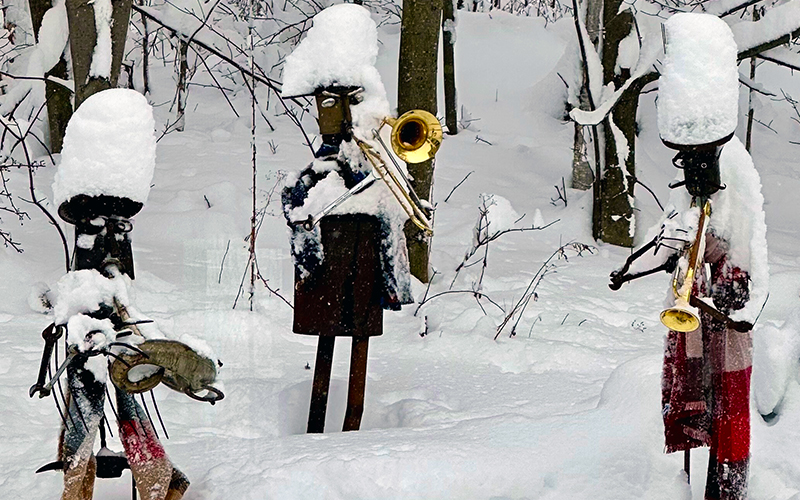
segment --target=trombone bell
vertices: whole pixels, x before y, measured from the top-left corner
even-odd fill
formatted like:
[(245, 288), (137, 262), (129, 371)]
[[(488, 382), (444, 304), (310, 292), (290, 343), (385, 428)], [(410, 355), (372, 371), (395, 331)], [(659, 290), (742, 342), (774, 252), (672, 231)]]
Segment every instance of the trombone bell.
[(441, 145), (442, 139), (442, 128), (437, 118), (432, 114), (423, 110), (412, 110), (405, 113), (396, 119), (390, 118), (384, 120), (392, 127), (391, 136), (391, 144), (392, 148), (399, 158), (408, 163), (420, 163), (432, 159)]
[(677, 301), (674, 307), (664, 310), (660, 315), (660, 320), (665, 326), (671, 330), (685, 333), (693, 331), (700, 327), (700, 321), (697, 310), (693, 308), (684, 300), (680, 297)]

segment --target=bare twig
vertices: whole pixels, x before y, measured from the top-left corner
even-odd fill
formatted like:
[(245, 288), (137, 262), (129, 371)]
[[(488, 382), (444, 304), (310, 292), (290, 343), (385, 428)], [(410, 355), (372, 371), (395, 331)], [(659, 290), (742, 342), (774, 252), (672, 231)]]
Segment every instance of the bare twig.
[(229, 249), (231, 240), (228, 240), (226, 247), (220, 266), (220, 270), (218, 278), (218, 284), (221, 284), (221, 280), (224, 269), (224, 265)]
[(664, 207), (663, 206), (660, 202), (656, 195), (656, 194), (652, 191), (653, 190), (643, 183), (637, 178), (634, 181), (646, 189), (652, 196), (661, 210), (664, 211)]
[(449, 199), (458, 187), (460, 187), (474, 171), (470, 171), (459, 183), (454, 186), (448, 195), (444, 200), (445, 203), (447, 203)]
[(594, 252), (594, 247), (578, 242), (571, 242), (557, 248), (542, 264), (531, 279), (528, 285), (520, 298), (515, 304), (498, 327), (494, 339), (496, 340), (511, 320), (517, 317), (514, 327), (515, 330), (525, 310), (531, 299), (535, 299), (536, 295), (536, 291), (543, 278), (551, 269), (553, 259), (567, 258), (566, 250), (571, 250), (580, 256), (585, 251)]

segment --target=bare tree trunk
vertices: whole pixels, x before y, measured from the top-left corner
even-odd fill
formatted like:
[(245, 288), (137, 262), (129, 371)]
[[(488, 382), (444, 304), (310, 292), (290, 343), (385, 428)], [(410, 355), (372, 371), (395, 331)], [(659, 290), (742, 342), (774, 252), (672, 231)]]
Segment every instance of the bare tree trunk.
[[(142, 66), (143, 88), (143, 93), (147, 96), (150, 92), (149, 63), (149, 32), (147, 18), (141, 13), (141, 20), (143, 28), (142, 39)], [(144, 6), (144, 0), (139, 0), (139, 5)]]
[[(641, 86), (637, 83), (627, 90), (620, 99), (611, 115), (603, 122), (604, 148), (604, 162), (605, 166), (601, 181), (600, 224), (599, 231), (600, 239), (611, 244), (628, 247), (632, 247), (635, 228), (634, 202), (636, 115), (638, 107), (638, 99)], [(633, 15), (628, 9), (620, 12), (621, 0), (605, 0), (603, 10), (604, 14), (604, 31), (602, 56), (604, 85), (611, 83), (618, 89), (630, 76), (630, 69), (623, 69), (617, 72), (616, 66), (620, 42), (629, 35), (633, 27)], [(626, 144), (617, 143), (623, 140)]]
[(455, 16), (453, 0), (443, 0), (442, 28), (443, 38), (443, 69), (445, 104), (445, 121), (448, 135), (456, 135), (458, 132), (457, 103), (457, 97), (455, 77), (454, 46), (456, 40), (455, 23)]
[[(72, 114), (71, 92), (63, 86), (46, 80), (45, 85), (45, 96), (47, 104), (50, 135), (50, 152), (57, 153), (61, 151), (67, 124)], [(29, 0), (29, 5), (34, 35), (38, 43), (39, 33), (45, 12), (51, 7), (51, 2), (47, 0)], [(64, 80), (68, 80), (67, 64), (63, 52), (58, 62), (45, 76), (53, 76)]]
[[(574, 121), (574, 137), (571, 188), (586, 191), (592, 186), (595, 177), (588, 159), (588, 151), (585, 136), (585, 127)], [(591, 45), (597, 48), (599, 39), (603, 4), (602, 0), (586, 0), (586, 20), (585, 24)], [(580, 109), (591, 109), (588, 90), (589, 80), (584, 66), (582, 66), (582, 81), (580, 95)], [(601, 160), (599, 158), (595, 158), (596, 163)]]
[(592, 185), (594, 177), (588, 158), (587, 145), (584, 135), (584, 126), (574, 122), (574, 135), (571, 188), (584, 191), (589, 189)]
[[(412, 109), (421, 109), (437, 114), (437, 101), (436, 96), (438, 43), (442, 10), (442, 0), (404, 0), (399, 60), (398, 91), (398, 113), (403, 113)], [(423, 282), (429, 282), (429, 240), (422, 231), (409, 222), (405, 230), (411, 273)], [(408, 169), (412, 179), (412, 185), (420, 198), (430, 201), (432, 197), (433, 177), (434, 165), (432, 160), (417, 164), (408, 164)]]
[(110, 74), (109, 78), (95, 77), (90, 77), (89, 72), (96, 42), (96, 34), (94, 10), (89, 0), (66, 0), (66, 5), (70, 35), (70, 43), (75, 89), (75, 110), (87, 98), (97, 92), (115, 87), (120, 72), (131, 9), (131, 0), (112, 0), (112, 22), (111, 26), (112, 54)]
[[(752, 133), (754, 118), (753, 98), (754, 94), (753, 90), (749, 88), (748, 97), (748, 111), (745, 146), (747, 152), (750, 153), (752, 144)], [(750, 77), (751, 81), (755, 81), (757, 61), (754, 55), (750, 60)], [(753, 9), (753, 21), (758, 21), (760, 18), (760, 13), (759, 6), (755, 6)]]
[(174, 129), (179, 132), (185, 131), (185, 109), (187, 96), (188, 64), (187, 60), (189, 44), (184, 39), (179, 40), (179, 77), (176, 91), (177, 109), (176, 123)]

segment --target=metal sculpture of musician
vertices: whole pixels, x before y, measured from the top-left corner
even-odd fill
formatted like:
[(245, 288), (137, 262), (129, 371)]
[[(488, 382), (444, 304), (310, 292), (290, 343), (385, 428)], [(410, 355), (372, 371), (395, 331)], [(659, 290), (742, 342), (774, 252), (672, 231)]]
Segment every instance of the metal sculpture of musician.
[[(161, 382), (192, 397), (214, 403), (223, 394), (211, 386), (217, 374), (214, 361), (180, 342), (162, 339), (149, 320), (138, 320), (127, 295), (134, 274), (130, 237), (132, 217), (142, 209), (150, 188), (155, 162), (155, 142), (152, 109), (143, 96), (131, 89), (111, 89), (90, 96), (74, 114), (67, 127), (62, 157), (53, 187), (60, 217), (76, 227), (72, 269), (57, 283), (53, 305), (54, 321), (43, 333), (45, 344), (38, 381), (30, 390), (30, 396), (61, 395), (64, 408), (56, 401), (62, 420), (57, 460), (37, 471), (62, 470), (65, 478), (62, 500), (91, 500), (95, 478), (120, 477), (127, 467), (143, 500), (180, 500), (190, 481), (172, 464), (158, 438), (148, 410), (135, 401), (134, 395), (152, 388)], [(114, 384), (115, 400), (114, 409), (124, 453), (112, 453), (106, 446), (107, 419), (105, 413), (108, 374)], [(59, 365), (57, 341), (64, 337), (65, 357)], [(52, 355), (58, 367), (45, 384)], [(101, 438), (101, 450), (94, 454), (94, 439), (99, 429)], [(60, 377), (66, 371), (66, 391), (62, 389)]]
[(685, 470), (689, 473), (689, 450), (696, 447), (711, 447), (705, 491), (705, 499), (742, 500), (746, 498), (750, 437), (749, 395), (752, 358), (752, 327), (766, 299), (768, 287), (766, 236), (760, 178), (747, 151), (733, 134), (738, 120), (738, 93), (737, 48), (729, 27), (717, 17), (704, 14), (675, 14), (665, 24), (666, 56), (659, 83), (658, 110), (659, 131), (664, 144), (679, 151), (672, 163), (683, 171), (683, 179), (670, 185), (674, 190), (662, 224), (653, 229), (652, 240), (634, 253), (622, 268), (611, 275), (611, 289), (617, 289), (626, 281), (662, 270), (674, 273), (666, 311), (660, 317), (668, 328), (662, 378), (662, 408), (667, 452), (685, 451)]
[(398, 154), (411, 156), (411, 162), (431, 159), (442, 138), (438, 121), (430, 115), (412, 111), (397, 120), (387, 120), (389, 107), (382, 81), (374, 65), (377, 54), (377, 29), (367, 10), (355, 4), (339, 4), (319, 12), (306, 38), (285, 61), (283, 94), (288, 95), (314, 95), (322, 143), (315, 154), (316, 159), (283, 191), (284, 212), (291, 230), (291, 248), (295, 266), (294, 333), (319, 336), (307, 431), (321, 433), (324, 429), (335, 337), (352, 337), (348, 399), (343, 431), (358, 430), (363, 412), (369, 338), (382, 334), (383, 309), (397, 310), (411, 302), (410, 279), (403, 226), (408, 217), (425, 231), (431, 231), (427, 209), (409, 187), (401, 168), (387, 150), (390, 165), (376, 148), (384, 143), (379, 131), (384, 123), (393, 121), (392, 142)]

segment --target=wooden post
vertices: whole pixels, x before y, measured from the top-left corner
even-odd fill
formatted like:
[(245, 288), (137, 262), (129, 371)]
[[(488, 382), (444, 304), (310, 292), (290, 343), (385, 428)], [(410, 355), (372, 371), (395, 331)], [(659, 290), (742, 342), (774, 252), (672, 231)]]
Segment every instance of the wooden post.
[(691, 480), (690, 459), (690, 455), (691, 451), (692, 450), (688, 449), (684, 451), (684, 471), (686, 472), (687, 478), (687, 483), (691, 484)]
[(350, 431), (359, 430), (364, 406), (367, 366), (369, 337), (353, 337), (352, 342), (350, 368), (349, 382), (346, 413), (342, 431)]
[(335, 337), (331, 336), (320, 336), (318, 342), (317, 353), (314, 372), (314, 376), (307, 429), (307, 433), (320, 433), (324, 432), (325, 420), (328, 398), (333, 354), (335, 341)]

